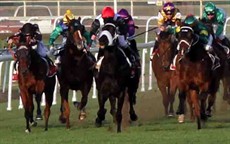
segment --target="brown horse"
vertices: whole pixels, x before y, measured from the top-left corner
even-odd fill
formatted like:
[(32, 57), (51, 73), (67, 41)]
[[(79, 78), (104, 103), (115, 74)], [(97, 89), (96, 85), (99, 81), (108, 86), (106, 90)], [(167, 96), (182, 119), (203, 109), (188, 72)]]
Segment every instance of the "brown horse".
[(213, 70), (212, 67), (212, 62), (207, 52), (205, 51), (204, 46), (199, 40), (199, 37), (195, 35), (192, 28), (187, 26), (183, 26), (179, 35), (179, 41), (178, 46), (179, 52), (178, 54), (180, 58), (177, 63), (177, 67), (176, 71), (178, 78), (179, 100), (180, 100), (178, 112), (179, 114), (183, 114), (184, 112), (185, 99), (187, 98), (188, 102), (190, 106), (191, 114), (191, 118), (194, 119), (194, 114), (197, 119), (197, 126), (199, 130), (201, 127), (201, 121), (207, 121), (207, 116), (205, 111), (206, 107), (206, 101), (209, 95), (214, 98), (219, 87), (220, 76), (218, 76), (219, 69)]
[(70, 115), (70, 109), (68, 99), (68, 93), (70, 89), (72, 90), (76, 90), (76, 91), (80, 90), (82, 95), (81, 101), (79, 104), (77, 101), (77, 108), (80, 110), (79, 119), (82, 120), (86, 117), (85, 107), (87, 103), (88, 99), (88, 95), (92, 86), (93, 78), (93, 70), (89, 68), (92, 66), (89, 56), (94, 62), (96, 61), (93, 55), (89, 52), (85, 52), (84, 49), (84, 37), (83, 39), (84, 26), (80, 23), (80, 19), (72, 19), (69, 25), (67, 41), (64, 47), (64, 51), (61, 55), (61, 63), (58, 67), (58, 79), (60, 84), (61, 106), (60, 110), (61, 112), (59, 119), (62, 123), (66, 123), (66, 128), (70, 128), (70, 123), (69, 119)]
[[(43, 92), (45, 93), (46, 105), (44, 110), (45, 122), (45, 130), (48, 130), (48, 121), (50, 114), (50, 109), (52, 105), (53, 98), (53, 94), (56, 80), (55, 81), (55, 76), (49, 77), (47, 76), (48, 72), (48, 65), (45, 59), (41, 58), (38, 53), (26, 44), (26, 36), (20, 36), (20, 45), (18, 45), (15, 55), (18, 62), (18, 71), (19, 77), (18, 82), (20, 91), (20, 95), (22, 99), (23, 105), (25, 110), (26, 126), (26, 132), (31, 132), (30, 126), (29, 122), (30, 123), (35, 126), (37, 125), (33, 118), (33, 112), (34, 108), (33, 99), (33, 95), (35, 95), (37, 99), (41, 100), (41, 97)], [(40, 107), (40, 103), (39, 101), (39, 105)]]
[(152, 60), (152, 68), (154, 73), (157, 80), (158, 87), (163, 97), (163, 103), (165, 111), (165, 115), (168, 116), (173, 116), (174, 114), (173, 104), (174, 102), (175, 92), (170, 94), (170, 80), (172, 73), (172, 71), (168, 69), (171, 63), (172, 58), (175, 51), (175, 46), (174, 48), (175, 42), (173, 39), (173, 35), (163, 31), (159, 34), (158, 39), (158, 43), (159, 43), (158, 47), (157, 52), (153, 57)]

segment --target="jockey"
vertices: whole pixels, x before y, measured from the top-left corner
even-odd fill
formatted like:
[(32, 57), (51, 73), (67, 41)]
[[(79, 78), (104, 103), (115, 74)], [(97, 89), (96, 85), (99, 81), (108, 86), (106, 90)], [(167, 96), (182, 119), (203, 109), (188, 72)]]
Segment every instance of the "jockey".
[[(181, 14), (178, 8), (176, 8), (172, 2), (166, 2), (161, 10), (159, 10), (158, 15), (158, 24), (157, 35), (159, 35), (161, 31), (167, 31), (172, 34), (176, 34), (180, 30), (179, 28), (181, 20)], [(155, 44), (153, 50), (152, 56), (151, 57), (156, 54), (156, 53), (159, 43), (156, 35), (156, 39)]]
[[(140, 63), (138, 62), (140, 58), (139, 55), (138, 50), (136, 46), (136, 42), (134, 38), (133, 39), (135, 32), (135, 28), (138, 28), (135, 24), (133, 19), (131, 15), (130, 15), (126, 9), (120, 9), (116, 16), (117, 20), (118, 30), (118, 35), (119, 33), (118, 39), (119, 45), (122, 47), (132, 64), (131, 78), (132, 77), (135, 75), (135, 66), (136, 66), (140, 67)], [(135, 60), (137, 59), (138, 61)]]
[[(114, 19), (115, 15), (114, 10), (110, 7), (104, 7), (101, 13), (101, 16), (103, 20), (104, 25), (110, 25), (114, 27), (115, 30), (116, 28), (116, 23)], [(99, 39), (102, 35), (106, 35), (108, 38), (110, 44), (109, 44), (110, 46), (113, 42), (112, 38), (107, 34), (100, 33), (99, 31), (103, 31), (103, 26), (102, 29), (99, 29), (101, 24), (100, 23), (98, 19), (95, 19), (91, 26), (91, 30), (90, 33), (92, 33), (92, 38), (94, 35), (94, 39), (96, 36), (98, 32), (100, 34), (99, 37)], [(100, 46), (98, 55), (97, 59), (100, 63), (100, 59), (103, 57), (104, 53), (102, 46), (101, 48)]]
[(22, 28), (19, 29), (19, 31), (9, 38), (8, 43), (9, 45), (12, 41), (10, 39), (15, 37), (19, 37), (19, 43), (22, 42), (24, 42), (25, 39), (27, 44), (28, 42), (29, 46), (30, 46), (36, 50), (39, 55), (43, 58), (45, 58), (49, 65), (49, 71), (48, 76), (53, 76), (56, 72), (56, 67), (53, 63), (51, 59), (48, 57), (46, 52), (48, 51), (47, 47), (44, 44), (42, 40), (42, 35), (40, 31), (39, 27), (37, 24), (25, 23)]
[[(71, 20), (75, 18), (75, 17), (72, 12), (68, 9), (64, 15), (63, 19), (60, 21), (50, 35), (49, 43), (51, 51), (55, 50), (53, 46), (55, 41), (61, 34), (63, 38), (62, 40), (62, 43), (60, 49), (61, 52), (64, 48), (65, 43), (66, 44), (68, 28), (68, 26)], [(87, 47), (90, 47), (91, 45), (90, 33), (85, 30), (83, 36), (86, 39), (87, 43)], [(58, 54), (57, 58), (56, 56), (55, 64), (59, 64), (61, 63), (60, 59), (60, 55)]]
[[(184, 25), (187, 26), (191, 27), (196, 35), (199, 36), (199, 39), (202, 44), (204, 44), (204, 47), (207, 52), (207, 53), (211, 59), (213, 63), (213, 65), (212, 69), (215, 69), (220, 66), (219, 59), (215, 53), (214, 52), (212, 46), (213, 37), (212, 36), (208, 31), (207, 27), (193, 15), (188, 15), (183, 22)], [(173, 65), (174, 69), (173, 70), (175, 69), (175, 59)]]
[(226, 14), (223, 9), (217, 8), (214, 3), (210, 2), (209, 2), (205, 5), (204, 10), (201, 21), (202, 20), (205, 23), (209, 23), (213, 24), (214, 30), (215, 39), (224, 49), (228, 56), (229, 54), (230, 56), (230, 42), (227, 38), (227, 37), (223, 35), (224, 23), (225, 25), (226, 19)]

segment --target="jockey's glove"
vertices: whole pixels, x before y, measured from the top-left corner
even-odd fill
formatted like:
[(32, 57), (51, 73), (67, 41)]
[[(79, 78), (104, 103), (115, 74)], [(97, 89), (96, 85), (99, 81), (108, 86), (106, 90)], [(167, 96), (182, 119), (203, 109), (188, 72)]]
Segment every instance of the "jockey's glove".
[(50, 54), (55, 54), (53, 53), (57, 50), (56, 49), (52, 44), (50, 47)]
[(212, 52), (213, 51), (213, 47), (210, 45), (205, 45), (205, 50), (209, 52)]

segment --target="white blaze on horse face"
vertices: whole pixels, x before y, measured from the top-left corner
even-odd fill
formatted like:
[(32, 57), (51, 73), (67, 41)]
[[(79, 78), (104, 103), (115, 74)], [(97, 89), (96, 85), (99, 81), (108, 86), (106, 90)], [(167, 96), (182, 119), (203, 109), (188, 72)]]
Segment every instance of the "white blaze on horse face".
[(108, 42), (108, 46), (111, 46), (113, 43), (113, 38), (111, 34), (108, 30), (105, 30), (101, 32), (99, 36), (100, 39), (103, 35), (107, 37), (109, 44)]
[(74, 36), (75, 34), (74, 39), (74, 44), (77, 48), (78, 49), (80, 50), (83, 49), (84, 46), (83, 41), (83, 40), (80, 30), (76, 30), (78, 31), (74, 32)]

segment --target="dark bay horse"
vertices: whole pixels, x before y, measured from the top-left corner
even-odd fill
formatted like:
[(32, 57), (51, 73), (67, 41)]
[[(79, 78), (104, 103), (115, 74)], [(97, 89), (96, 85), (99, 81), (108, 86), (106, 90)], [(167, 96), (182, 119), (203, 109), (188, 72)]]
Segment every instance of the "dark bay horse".
[[(31, 132), (30, 125), (30, 123), (35, 126), (37, 125), (33, 118), (33, 112), (34, 108), (33, 99), (33, 95), (35, 95), (37, 99), (41, 100), (41, 97), (43, 92), (45, 93), (46, 105), (44, 110), (45, 122), (45, 130), (48, 130), (48, 121), (50, 114), (50, 109), (52, 105), (53, 99), (53, 95), (56, 79), (55, 81), (55, 76), (49, 77), (47, 76), (48, 72), (48, 65), (46, 61), (47, 60), (45, 60), (39, 56), (39, 54), (25, 43), (24, 43), (19, 42), (21, 43), (17, 48), (15, 55), (18, 61), (18, 71), (19, 77), (18, 82), (20, 91), (20, 95), (22, 100), (25, 111), (26, 125), (26, 132)], [(24, 39), (24, 42), (25, 42), (26, 37), (20, 37), (20, 39)], [(40, 106), (40, 101), (39, 104)]]
[[(220, 43), (221, 42), (216, 41), (214, 32), (214, 30), (215, 32), (217, 27), (213, 25), (214, 24), (208, 22), (202, 21), (205, 24), (209, 31), (212, 35), (214, 39), (213, 42), (213, 47), (215, 52), (220, 59), (220, 63), (221, 67), (220, 68), (221, 70), (219, 74), (221, 77), (224, 92), (223, 93), (223, 100), (229, 101), (227, 102), (230, 103), (230, 70), (230, 59), (227, 55), (227, 51), (229, 51), (230, 47), (228, 48)], [(210, 106), (214, 104), (211, 103), (213, 103), (211, 99), (210, 101)], [(211, 110), (209, 106), (209, 109), (210, 112), (211, 114)]]
[(173, 39), (173, 35), (167, 32), (163, 31), (159, 34), (158, 39), (158, 44), (159, 42), (158, 48), (156, 53), (151, 60), (152, 62), (152, 68), (154, 73), (157, 80), (157, 84), (160, 91), (163, 97), (163, 103), (165, 111), (165, 115), (168, 116), (173, 116), (174, 114), (173, 104), (174, 102), (175, 96), (175, 92), (170, 94), (170, 81), (172, 73), (172, 71), (168, 69), (171, 63), (173, 58), (173, 54), (175, 53), (175, 42)]
[(193, 29), (187, 26), (183, 26), (180, 31), (178, 41), (179, 39), (178, 47), (179, 51), (178, 55), (181, 55), (180, 59), (177, 63), (177, 67), (176, 71), (178, 75), (179, 102), (178, 113), (180, 114), (184, 114), (184, 109), (185, 101), (186, 97), (190, 106), (191, 113), (191, 117), (193, 120), (196, 116), (197, 121), (197, 125), (198, 129), (201, 129), (201, 119), (204, 123), (207, 119), (206, 110), (206, 102), (208, 97), (215, 97), (217, 91), (219, 87), (220, 76), (218, 76), (218, 71), (219, 73), (218, 67), (215, 71), (212, 68), (213, 63), (205, 49), (203, 44), (199, 41), (199, 37), (195, 35)]
[(61, 63), (59, 67), (58, 68), (58, 79), (60, 84), (61, 104), (61, 110), (60, 108), (61, 114), (59, 118), (59, 119), (62, 123), (66, 123), (66, 128), (70, 128), (70, 123), (69, 119), (70, 113), (70, 109), (68, 99), (68, 93), (70, 89), (73, 90), (80, 91), (82, 95), (81, 101), (77, 106), (80, 111), (79, 118), (81, 120), (83, 120), (86, 116), (85, 107), (87, 103), (88, 99), (88, 95), (92, 86), (93, 78), (93, 70), (89, 68), (91, 67), (91, 63), (88, 57), (89, 54), (93, 60), (96, 61), (93, 55), (89, 52), (85, 52), (84, 49), (84, 40), (83, 35), (84, 27), (80, 22), (80, 18), (78, 19), (72, 19), (69, 25), (67, 41), (64, 47), (64, 51), (61, 55)]
[[(138, 87), (140, 75), (140, 68), (136, 72), (134, 78), (130, 78), (131, 68), (127, 60), (127, 58), (124, 52), (118, 45), (115, 38), (116, 32), (115, 34), (116, 27), (112, 24), (108, 23), (102, 28), (102, 35), (99, 39), (99, 44), (102, 45), (103, 57), (100, 69), (96, 73), (96, 81), (98, 93), (99, 110), (98, 111), (96, 121), (95, 120), (96, 126), (102, 126), (102, 122), (105, 118), (106, 111), (105, 107), (105, 103), (108, 99), (110, 100), (111, 108), (110, 112), (117, 123), (117, 132), (121, 132), (122, 113), (122, 109), (124, 102), (125, 96), (128, 92), (130, 107), (129, 113), (130, 115), (130, 119), (133, 121), (137, 120), (137, 116), (134, 110), (133, 106), (136, 101), (136, 94)], [(117, 104), (117, 111), (116, 108), (116, 102)], [(117, 103), (116, 101), (117, 98)]]

